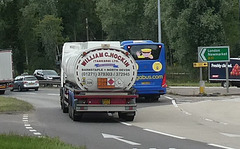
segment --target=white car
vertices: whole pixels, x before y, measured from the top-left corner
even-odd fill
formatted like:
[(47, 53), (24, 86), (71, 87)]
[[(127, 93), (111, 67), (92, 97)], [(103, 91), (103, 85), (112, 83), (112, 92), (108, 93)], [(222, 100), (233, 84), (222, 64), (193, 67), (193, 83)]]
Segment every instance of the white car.
[(22, 76), (17, 76), (14, 80), (12, 92), (14, 89), (18, 89), (16, 90), (21, 91), (25, 89), (25, 90), (34, 89), (36, 91), (38, 91), (39, 87), (39, 82), (35, 76), (31, 75), (26, 75)]

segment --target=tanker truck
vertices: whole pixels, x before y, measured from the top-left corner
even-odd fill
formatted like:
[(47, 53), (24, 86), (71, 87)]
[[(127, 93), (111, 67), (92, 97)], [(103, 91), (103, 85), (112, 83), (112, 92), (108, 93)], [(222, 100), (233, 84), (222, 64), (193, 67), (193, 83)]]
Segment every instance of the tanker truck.
[(60, 102), (63, 113), (69, 113), (69, 117), (74, 121), (80, 121), (84, 113), (97, 112), (118, 113), (119, 118), (129, 121), (133, 121), (136, 111), (136, 99), (138, 96), (132, 87), (136, 79), (137, 73), (137, 69), (135, 60), (130, 54), (130, 53), (120, 48), (120, 42), (114, 41), (90, 41), (86, 42), (68, 42), (63, 45), (62, 55), (61, 72)]

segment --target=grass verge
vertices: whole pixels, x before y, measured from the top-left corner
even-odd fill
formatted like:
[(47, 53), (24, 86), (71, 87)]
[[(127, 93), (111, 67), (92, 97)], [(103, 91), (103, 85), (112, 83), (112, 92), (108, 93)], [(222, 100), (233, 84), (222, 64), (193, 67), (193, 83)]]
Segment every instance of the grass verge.
[(15, 99), (15, 98), (6, 97), (0, 96), (0, 113), (18, 113), (30, 111), (34, 109), (32, 105), (24, 101)]
[(86, 147), (75, 147), (71, 145), (61, 142), (58, 138), (54, 138), (44, 137), (42, 138), (26, 136), (12, 135), (1, 134), (3, 135), (0, 135), (0, 148), (3, 149), (86, 149)]

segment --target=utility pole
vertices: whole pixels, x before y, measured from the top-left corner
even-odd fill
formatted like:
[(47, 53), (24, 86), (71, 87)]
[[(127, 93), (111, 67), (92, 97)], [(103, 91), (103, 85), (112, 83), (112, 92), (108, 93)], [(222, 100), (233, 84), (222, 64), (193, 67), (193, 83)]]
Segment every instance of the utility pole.
[(161, 42), (161, 17), (160, 4), (160, 0), (158, 0), (158, 40), (160, 44)]

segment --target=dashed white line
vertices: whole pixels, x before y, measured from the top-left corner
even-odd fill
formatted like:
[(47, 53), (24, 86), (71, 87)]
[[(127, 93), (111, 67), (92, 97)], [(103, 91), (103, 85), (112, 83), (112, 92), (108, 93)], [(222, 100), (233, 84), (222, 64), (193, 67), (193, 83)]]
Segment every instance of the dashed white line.
[(193, 115), (191, 113), (184, 111), (182, 112), (187, 115)]
[(224, 146), (215, 144), (207, 144), (210, 146), (217, 147), (225, 149), (235, 149), (233, 148)]
[(122, 122), (119, 123), (129, 126), (131, 126), (133, 125), (128, 123)]
[(26, 93), (24, 94), (34, 95), (37, 93)]
[(172, 100), (172, 104), (175, 105), (173, 106), (177, 108), (179, 106), (177, 105), (175, 100)]
[(168, 96), (163, 96), (168, 99), (172, 100), (174, 99)]
[(223, 133), (219, 133), (221, 134), (229, 137), (233, 137), (240, 138), (240, 135), (236, 134)]
[(28, 124), (24, 124), (25, 127), (30, 127), (32, 125)]
[(28, 120), (28, 114), (24, 114), (22, 119), (24, 120), (22, 120), (24, 123), (25, 128), (31, 132), (35, 135), (39, 137), (42, 137), (40, 132), (36, 132), (38, 131), (32, 128), (34, 127), (30, 127), (32, 126), (28, 123), (27, 124)]
[(59, 94), (48, 94), (46, 95), (55, 96), (59, 96)]
[(143, 130), (155, 133), (167, 136), (180, 139), (187, 139), (184, 137), (174, 135), (161, 132), (149, 129), (143, 129)]
[(207, 118), (203, 119), (210, 122), (213, 122), (213, 120)]
[(219, 124), (228, 125), (228, 123), (223, 122), (219, 122), (221, 123)]
[(38, 132), (36, 132), (32, 134), (40, 136), (42, 134)]

